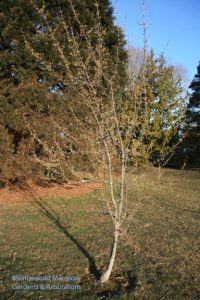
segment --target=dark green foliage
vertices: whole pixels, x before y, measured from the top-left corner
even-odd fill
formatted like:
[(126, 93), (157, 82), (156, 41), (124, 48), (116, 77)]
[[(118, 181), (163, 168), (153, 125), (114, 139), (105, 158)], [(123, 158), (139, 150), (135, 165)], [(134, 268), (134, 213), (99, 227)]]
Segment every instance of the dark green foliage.
[(2, 78), (10, 78), (16, 83), (17, 83), (23, 80), (31, 70), (36, 68), (34, 61), (27, 53), (24, 46), (23, 39), (23, 31), (29, 32), (31, 36), (36, 34), (36, 30), (34, 24), (38, 22), (38, 18), (32, 8), (29, 1), (17, 0), (13, 2), (12, 0), (6, 1), (0, 1), (0, 9), (1, 13), (0, 18), (1, 42), (0, 40), (1, 50), (1, 58), (3, 63), (1, 69), (1, 74), (0, 72)]
[(187, 135), (185, 143), (185, 151), (187, 155), (185, 157), (187, 165), (193, 166), (200, 167), (200, 64), (197, 69), (198, 73), (195, 75), (194, 79), (191, 84), (190, 87), (193, 91), (193, 93), (191, 94), (189, 102), (187, 108), (186, 115), (187, 131)]
[(185, 114), (185, 120), (184, 124), (180, 128), (179, 133), (174, 137), (174, 141), (177, 142), (181, 135), (184, 137), (182, 141), (178, 146), (176, 150), (175, 154), (169, 162), (169, 166), (171, 167), (192, 168), (190, 167), (200, 168), (200, 155), (199, 157), (200, 149), (200, 65), (197, 68), (197, 73), (194, 78), (189, 87), (194, 91), (190, 95), (188, 92), (188, 98), (189, 100)]
[[(1, 84), (0, 107), (0, 133), (1, 137), (0, 166), (0, 176), (3, 181), (25, 174), (32, 176), (31, 172), (41, 175), (49, 174), (47, 165), (52, 162), (58, 161), (56, 172), (63, 175), (72, 176), (72, 172), (67, 168), (69, 156), (74, 153), (73, 159), (79, 164), (80, 168), (85, 170), (87, 163), (88, 157), (85, 153), (82, 137), (76, 128), (69, 104), (75, 104), (76, 111), (82, 122), (86, 119), (87, 111), (80, 99), (62, 83), (62, 77), (67, 75), (60, 64), (57, 53), (53, 46), (51, 38), (43, 39), (41, 33), (47, 31), (49, 25), (56, 30), (56, 37), (63, 46), (65, 56), (69, 58), (70, 54), (65, 32), (59, 24), (62, 17), (71, 30), (71, 34), (75, 34), (82, 48), (82, 54), (84, 58), (85, 42), (81, 35), (81, 30), (73, 11), (75, 11), (80, 22), (89, 28), (93, 28), (97, 21), (97, 8), (95, 2), (87, 0), (83, 1), (77, 0), (73, 1), (73, 8), (70, 0), (55, 1), (51, 0), (45, 1), (45, 10), (43, 11), (46, 15), (46, 20), (42, 16), (43, 1), (3, 0), (0, 4), (0, 22), (1, 38), (0, 42), (1, 52), (0, 57), (2, 62), (0, 70)], [(124, 48), (125, 42), (121, 29), (114, 25), (113, 10), (108, 0), (97, 1), (101, 24), (106, 32), (104, 44), (109, 53), (110, 65), (109, 71), (111, 73), (117, 58), (116, 54), (119, 50), (119, 70), (116, 84), (120, 86), (124, 84), (126, 76), (126, 63), (127, 55)], [(25, 46), (25, 38), (29, 41), (35, 50), (45, 55), (45, 60), (52, 62), (55, 74), (51, 74), (45, 71), (43, 67), (31, 54)], [(71, 71), (76, 75), (76, 68), (71, 60)], [(103, 89), (103, 83), (99, 83), (99, 91)], [(95, 32), (92, 38), (95, 47)], [(68, 137), (73, 135), (73, 139)], [(89, 166), (90, 170), (94, 167)]]
[[(35, 48), (42, 52), (45, 52), (46, 57), (55, 60), (56, 58), (56, 52), (52, 52), (52, 46), (50, 41), (39, 39), (38, 34), (47, 29), (47, 24), (38, 12), (37, 9), (42, 9), (42, 5), (43, 1), (31, 1), (17, 0), (13, 2), (12, 0), (8, 1), (3, 0), (0, 4), (0, 9), (1, 13), (0, 18), (1, 42), (0, 40), (2, 61), (1, 74), (2, 77), (13, 78), (17, 83), (27, 76), (27, 72), (33, 70), (39, 75), (42, 71), (39, 65), (35, 63), (33, 58), (24, 46), (24, 36), (28, 36), (35, 44)], [(122, 32), (119, 33), (118, 27), (114, 25), (114, 18), (112, 14), (112, 8), (108, 0), (98, 1), (97, 0), (101, 24), (106, 31), (105, 46), (109, 49), (111, 57), (111, 63), (116, 60), (117, 47), (119, 51), (119, 70), (122, 79), (122, 75), (125, 76), (124, 63), (126, 64), (127, 54), (124, 48), (125, 41)], [(74, 34), (80, 34), (80, 30), (79, 25), (75, 19), (71, 5), (71, 1), (57, 1), (47, 0), (45, 3), (48, 24), (55, 28), (62, 12), (64, 19), (71, 29)], [(81, 23), (86, 25), (90, 28), (92, 28), (96, 22), (97, 16), (97, 10), (95, 2), (87, 0), (83, 1), (77, 0), (73, 2), (73, 6)], [(67, 53), (67, 43), (64, 32), (57, 29), (58, 38), (66, 47), (66, 55)], [(123, 42), (119, 46), (119, 40)]]

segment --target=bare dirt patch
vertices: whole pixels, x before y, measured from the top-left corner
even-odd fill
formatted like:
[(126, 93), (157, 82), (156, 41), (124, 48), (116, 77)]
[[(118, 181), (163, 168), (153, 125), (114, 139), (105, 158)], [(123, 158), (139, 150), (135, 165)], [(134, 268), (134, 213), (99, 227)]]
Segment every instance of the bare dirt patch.
[(40, 198), (51, 196), (61, 196), (65, 197), (70, 196), (74, 196), (90, 192), (94, 190), (102, 187), (102, 183), (98, 181), (88, 182), (74, 182), (61, 184), (55, 183), (51, 183), (47, 185), (42, 185), (44, 186), (37, 185), (30, 181), (29, 181), (25, 187), (14, 186), (2, 188), (0, 190), (0, 202), (19, 202), (27, 200), (30, 200), (35, 197)]

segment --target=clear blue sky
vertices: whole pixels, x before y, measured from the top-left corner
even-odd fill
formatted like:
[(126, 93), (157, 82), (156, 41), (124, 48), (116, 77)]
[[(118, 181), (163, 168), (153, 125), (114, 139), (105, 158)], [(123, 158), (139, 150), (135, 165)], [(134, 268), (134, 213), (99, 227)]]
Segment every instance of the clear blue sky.
[[(196, 73), (196, 68), (200, 60), (200, 0), (146, 0), (146, 17), (148, 28), (148, 47), (153, 48), (155, 53), (157, 55), (164, 51), (165, 56), (168, 62), (173, 64), (182, 65), (186, 68), (189, 81), (191, 81)], [(112, 0), (111, 2), (114, 9), (114, 13), (116, 17), (116, 21), (125, 31), (127, 42), (137, 47), (142, 47), (143, 43), (142, 27), (138, 24), (142, 22), (142, 0)]]

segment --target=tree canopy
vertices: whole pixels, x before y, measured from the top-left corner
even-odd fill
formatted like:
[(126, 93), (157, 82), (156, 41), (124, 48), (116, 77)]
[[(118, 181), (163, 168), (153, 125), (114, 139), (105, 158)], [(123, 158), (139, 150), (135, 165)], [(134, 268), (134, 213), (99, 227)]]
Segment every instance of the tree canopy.
[[(2, 183), (8, 180), (15, 181), (23, 175), (41, 177), (45, 176), (68, 179), (75, 176), (78, 171), (85, 171), (94, 172), (97, 167), (94, 163), (95, 152), (91, 150), (93, 146), (85, 141), (85, 135), (89, 136), (92, 142), (95, 124), (92, 120), (90, 111), (82, 100), (82, 92), (89, 93), (101, 110), (104, 104), (106, 108), (104, 123), (109, 116), (111, 89), (115, 95), (116, 113), (120, 119), (121, 133), (124, 140), (129, 139), (129, 164), (157, 161), (167, 154), (183, 120), (184, 99), (182, 95), (181, 77), (177, 75), (175, 67), (167, 64), (163, 54), (156, 58), (153, 52), (138, 53), (129, 64), (125, 38), (122, 29), (114, 23), (113, 9), (109, 0), (98, 1), (84, 0), (29, 1), (21, 0), (3, 0), (0, 4), (1, 13), (0, 20), (1, 38), (0, 42), (2, 62), (0, 72), (1, 81), (0, 108), (0, 135), (3, 142), (0, 147), (0, 175)], [(116, 154), (121, 155), (118, 151), (119, 141), (116, 141)], [(188, 121), (190, 115), (188, 106)]]
[(187, 153), (186, 156), (186, 164), (190, 165), (191, 166), (200, 166), (200, 159), (199, 155), (200, 151), (200, 63), (197, 69), (197, 73), (194, 77), (193, 81), (191, 82), (190, 87), (193, 91), (190, 96), (189, 102), (187, 107), (186, 116), (187, 132), (186, 143), (186, 147), (185, 152)]
[[(1, 13), (0, 17), (1, 35), (1, 75), (0, 118), (0, 128), (2, 139), (6, 142), (2, 145), (1, 155), (2, 159), (0, 169), (2, 178), (11, 178), (18, 177), (19, 173), (24, 174), (25, 168), (29, 175), (32, 171), (36, 173), (45, 172), (47, 161), (64, 159), (62, 165), (69, 165), (68, 159), (73, 149), (78, 149), (77, 144), (81, 145), (81, 138), (77, 135), (77, 141), (70, 140), (60, 128), (67, 128), (69, 134), (72, 129), (72, 117), (70, 106), (65, 103), (74, 99), (79, 107), (79, 113), (84, 116), (88, 113), (77, 96), (63, 84), (62, 79), (65, 72), (58, 61), (56, 52), (52, 44), (51, 37), (43, 39), (43, 34), (48, 30), (48, 26), (55, 30), (57, 39), (63, 46), (64, 55), (70, 57), (67, 35), (61, 23), (65, 23), (70, 31), (71, 36), (76, 36), (80, 45), (82, 45), (82, 54), (84, 58), (85, 42), (81, 34), (80, 23), (92, 30), (95, 26), (98, 14), (101, 26), (105, 30), (104, 45), (108, 52), (110, 63), (109, 72), (111, 73), (117, 59), (119, 67), (116, 84), (120, 86), (125, 85), (126, 75), (127, 52), (124, 47), (125, 43), (122, 31), (114, 22), (113, 10), (108, 0), (94, 2), (89, 0), (81, 1), (65, 1), (33, 1), (18, 0), (14, 1), (1, 1), (0, 5)], [(39, 53), (45, 53), (45, 59), (51, 61), (57, 76), (54, 76), (45, 70), (34, 58), (25, 46), (26, 38)], [(91, 32), (91, 37), (94, 47), (96, 39), (95, 32)], [(71, 63), (71, 69), (76, 72), (74, 59)], [(5, 154), (9, 165), (5, 164)], [(56, 171), (63, 174), (60, 169)], [(104, 88), (99, 85), (99, 90)], [(68, 177), (72, 173), (68, 171)], [(92, 61), (91, 66), (92, 73)]]
[[(131, 74), (129, 87), (126, 92), (126, 99), (122, 106), (122, 120), (126, 119), (126, 125), (124, 129), (124, 134), (126, 137), (126, 130), (131, 126), (133, 127), (132, 138), (131, 142), (133, 151), (130, 151), (130, 160), (132, 163), (140, 161), (142, 162), (149, 161), (158, 163), (170, 151), (172, 138), (176, 135), (180, 125), (183, 121), (184, 113), (185, 99), (182, 94), (181, 78), (174, 67), (175, 66), (168, 65), (163, 54), (156, 58), (152, 49), (149, 53), (148, 52), (144, 62), (143, 51), (141, 50), (132, 49), (131, 54), (129, 71)], [(130, 124), (129, 121), (134, 113), (136, 117), (135, 124)]]

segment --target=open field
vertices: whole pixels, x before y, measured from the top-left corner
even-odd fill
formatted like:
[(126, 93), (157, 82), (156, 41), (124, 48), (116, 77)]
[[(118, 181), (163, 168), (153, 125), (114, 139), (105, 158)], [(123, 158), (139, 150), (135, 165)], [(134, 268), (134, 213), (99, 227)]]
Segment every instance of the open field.
[[(200, 218), (200, 171), (188, 171), (166, 170), (160, 179), (153, 169), (144, 175), (136, 174), (130, 175), (128, 180), (130, 185), (129, 195), (131, 212), (137, 207), (137, 211), (130, 226), (127, 239), (121, 238), (117, 254), (117, 258), (110, 281), (102, 286), (96, 285), (95, 277), (97, 278), (105, 265), (109, 252), (111, 240), (111, 221), (99, 199), (102, 190), (98, 187), (92, 192), (79, 195), (38, 197), (31, 200), (27, 192), (27, 198), (23, 198), (23, 201), (0, 198), (0, 221), (1, 225), (0, 248), (1, 260), (0, 275), (2, 282), (1, 286), (0, 299), (93, 299), (108, 299), (173, 300), (194, 300), (200, 298), (200, 250), (199, 238)], [(39, 282), (45, 284), (62, 284), (79, 285), (81, 289), (71, 290), (20, 290), (12, 289), (12, 285), (38, 284), (38, 282), (29, 281), (12, 281), (12, 275), (51, 275), (74, 276), (81, 278), (76, 281), (66, 282), (62, 281)]]

